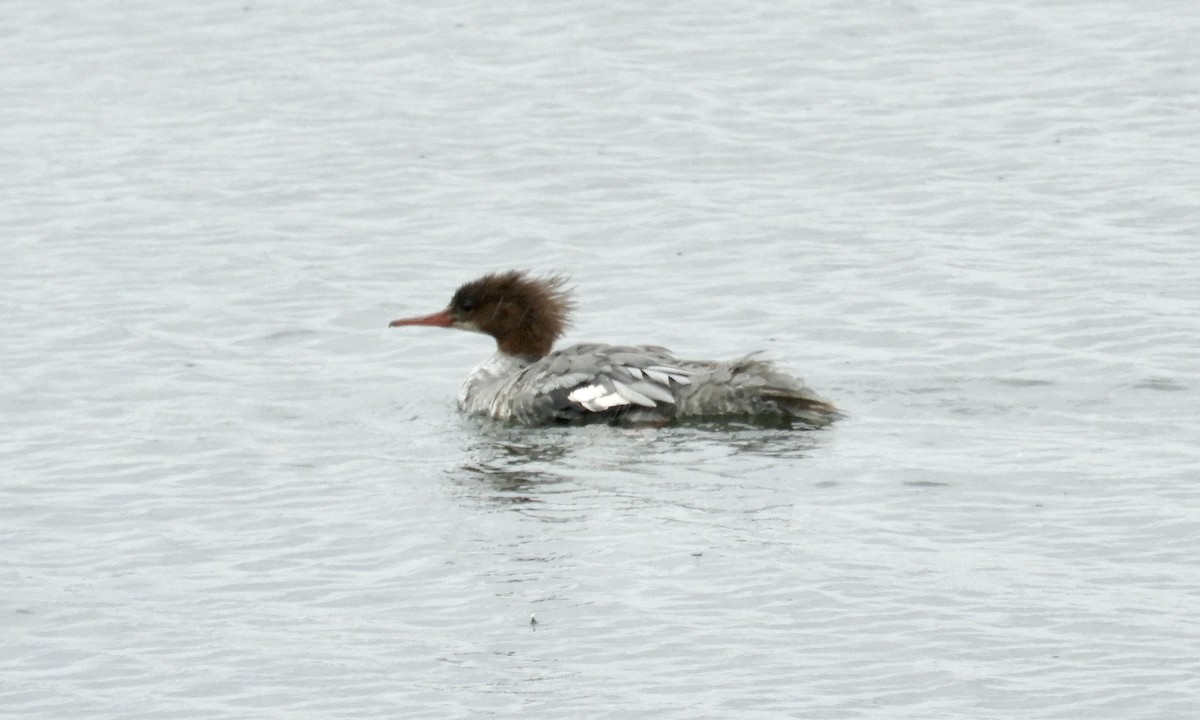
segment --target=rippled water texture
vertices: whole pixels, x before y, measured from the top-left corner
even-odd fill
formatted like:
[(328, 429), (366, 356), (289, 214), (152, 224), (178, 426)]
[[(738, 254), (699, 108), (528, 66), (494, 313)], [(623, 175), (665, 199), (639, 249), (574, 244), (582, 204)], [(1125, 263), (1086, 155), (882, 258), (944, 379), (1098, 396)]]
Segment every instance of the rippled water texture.
[[(392, 2), (53, 3), (11, 0), (0, 9), (0, 230), (0, 333), (0, 714), (26, 718), (1186, 718), (1200, 716), (1200, 349), (1200, 204), (1200, 15), (1192, 3), (469, 3), (432, 9)], [(762, 348), (850, 414), (829, 431), (508, 429), (460, 417), (452, 405), (461, 377), (491, 351), (486, 337), (427, 329), (387, 330), (390, 318), (441, 309), (459, 282), (508, 266), (572, 272), (581, 307), (568, 341), (650, 342), (690, 357), (727, 357)]]

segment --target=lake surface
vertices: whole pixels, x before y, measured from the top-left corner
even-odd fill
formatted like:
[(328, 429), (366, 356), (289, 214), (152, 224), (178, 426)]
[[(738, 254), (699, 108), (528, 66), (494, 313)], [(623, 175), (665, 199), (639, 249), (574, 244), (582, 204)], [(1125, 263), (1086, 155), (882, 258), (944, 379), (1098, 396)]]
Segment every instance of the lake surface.
[[(459, 4), (433, 9), (387, 2), (52, 3), (12, 0), (0, 10), (2, 312), (0, 422), (0, 716), (28, 718), (1183, 718), (1200, 716), (1200, 73), (1200, 14), (1192, 3), (1079, 2)], [(761, 348), (844, 408), (850, 417), (823, 432), (729, 429), (512, 429), (459, 416), (453, 404), (461, 378), (493, 350), (484, 336), (386, 325), (391, 318), (441, 309), (460, 282), (508, 267), (571, 272), (581, 307), (567, 340), (662, 343), (685, 357), (729, 357)]]

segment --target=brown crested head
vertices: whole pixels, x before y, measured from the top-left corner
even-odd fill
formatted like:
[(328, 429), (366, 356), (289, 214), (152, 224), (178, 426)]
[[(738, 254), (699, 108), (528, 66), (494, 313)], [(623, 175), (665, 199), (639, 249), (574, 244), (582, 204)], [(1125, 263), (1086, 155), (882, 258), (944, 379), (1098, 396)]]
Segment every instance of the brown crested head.
[(569, 313), (574, 307), (564, 276), (533, 277), (519, 270), (490, 274), (462, 285), (455, 293), (449, 305), (444, 311), (429, 316), (392, 321), (391, 326), (422, 325), (453, 327), (489, 334), (496, 339), (499, 350), (511, 355), (535, 358), (547, 355), (555, 342), (568, 326)]

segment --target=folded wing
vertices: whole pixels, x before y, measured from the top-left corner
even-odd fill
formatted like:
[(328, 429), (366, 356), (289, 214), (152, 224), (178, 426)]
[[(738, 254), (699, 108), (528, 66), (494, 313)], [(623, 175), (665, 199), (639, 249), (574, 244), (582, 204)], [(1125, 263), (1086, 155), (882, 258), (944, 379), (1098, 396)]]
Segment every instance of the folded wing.
[(560, 423), (570, 423), (613, 420), (634, 412), (640, 420), (649, 422), (670, 420), (674, 415), (678, 389), (691, 383), (692, 371), (679, 366), (678, 362), (662, 348), (588, 345), (579, 345), (554, 354), (526, 369), (524, 379), (535, 391), (529, 394), (530, 402), (539, 406), (527, 410)]

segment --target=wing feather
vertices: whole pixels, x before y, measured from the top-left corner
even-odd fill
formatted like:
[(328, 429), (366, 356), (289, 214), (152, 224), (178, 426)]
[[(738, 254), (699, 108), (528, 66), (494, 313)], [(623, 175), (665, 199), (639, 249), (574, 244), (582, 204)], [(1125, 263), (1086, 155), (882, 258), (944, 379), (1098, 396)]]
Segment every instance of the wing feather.
[(677, 386), (689, 383), (689, 371), (678, 365), (678, 361), (661, 348), (619, 346), (583, 345), (569, 348), (551, 355), (527, 369), (541, 389), (531, 393), (530, 402), (542, 407), (541, 411), (560, 421), (569, 422), (606, 418), (638, 407), (665, 420), (673, 416)]
[(645, 407), (656, 407), (655, 401), (646, 395), (636, 390), (631, 386), (614, 379), (612, 382), (617, 393), (622, 397), (635, 404)]

